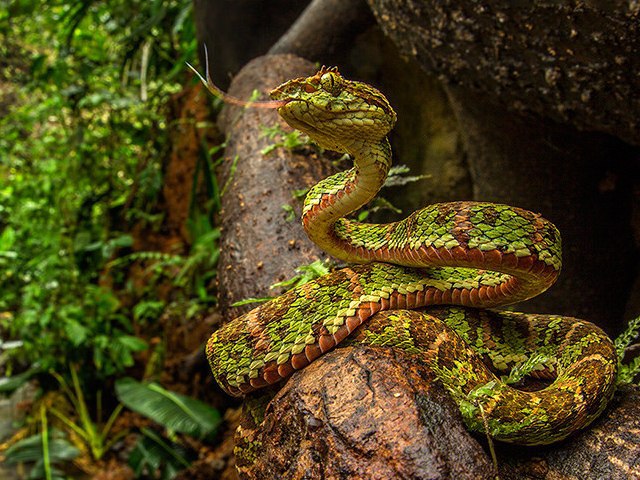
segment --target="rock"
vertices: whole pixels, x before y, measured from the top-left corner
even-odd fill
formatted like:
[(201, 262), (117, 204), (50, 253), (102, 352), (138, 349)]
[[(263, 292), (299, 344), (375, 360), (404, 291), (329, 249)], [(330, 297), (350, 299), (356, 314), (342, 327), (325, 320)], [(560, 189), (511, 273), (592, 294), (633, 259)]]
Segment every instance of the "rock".
[(443, 0), (368, 0), (378, 22), (406, 56), (415, 57), (425, 70), (437, 72), (448, 83), (480, 91), (500, 101), (511, 110), (541, 114), (558, 122), (570, 124), (582, 130), (595, 130), (612, 134), (634, 145), (640, 145), (640, 62), (640, 3), (625, 0), (553, 2), (538, 0), (523, 3), (504, 0), (475, 1)]
[(457, 408), (442, 388), (425, 368), (413, 362), (410, 357), (398, 351), (359, 346), (339, 348), (325, 355), (291, 378), (268, 406), (261, 427), (247, 435), (261, 444), (252, 463), (238, 461), (242, 478), (251, 479), (372, 479), (494, 479), (495, 473), (490, 461), (480, 445), (465, 429)]

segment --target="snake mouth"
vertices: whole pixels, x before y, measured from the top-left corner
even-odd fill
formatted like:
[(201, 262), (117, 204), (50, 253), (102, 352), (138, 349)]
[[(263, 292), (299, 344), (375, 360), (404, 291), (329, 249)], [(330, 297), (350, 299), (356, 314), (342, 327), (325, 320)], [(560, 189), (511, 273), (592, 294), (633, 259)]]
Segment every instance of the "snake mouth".
[(280, 104), (278, 108), (278, 113), (287, 115), (287, 118), (294, 117), (306, 125), (313, 127), (297, 116), (292, 114), (290, 110), (281, 110), (285, 107), (290, 107), (291, 104), (299, 103), (307, 106), (307, 112), (316, 111), (337, 117), (361, 113), (371, 113), (370, 109), (362, 108), (346, 108), (334, 111), (330, 109), (323, 109), (319, 108), (311, 102), (305, 99), (290, 97), (291, 98), (279, 99), (277, 100)]
[(313, 104), (303, 99), (297, 98), (289, 98), (280, 100), (283, 104), (278, 108), (278, 112), (281, 116), (290, 126), (303, 132), (311, 136), (323, 134), (322, 130), (317, 127), (318, 123), (314, 124), (304, 120), (301, 115), (299, 115), (292, 110), (290, 106), (296, 103), (304, 104), (308, 107)]

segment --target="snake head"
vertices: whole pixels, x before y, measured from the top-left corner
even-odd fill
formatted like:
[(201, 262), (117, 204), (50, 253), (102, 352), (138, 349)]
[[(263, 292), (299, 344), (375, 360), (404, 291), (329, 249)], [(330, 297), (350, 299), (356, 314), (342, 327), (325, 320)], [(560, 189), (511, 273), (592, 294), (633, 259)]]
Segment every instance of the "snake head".
[(349, 145), (359, 141), (376, 142), (383, 139), (394, 126), (396, 119), (396, 114), (383, 94), (369, 85), (343, 78), (335, 67), (329, 68), (324, 67), (313, 76), (294, 79), (284, 83), (270, 92), (271, 99), (285, 102), (278, 109), (279, 113), (289, 125), (307, 134), (323, 148), (339, 151), (350, 151)]

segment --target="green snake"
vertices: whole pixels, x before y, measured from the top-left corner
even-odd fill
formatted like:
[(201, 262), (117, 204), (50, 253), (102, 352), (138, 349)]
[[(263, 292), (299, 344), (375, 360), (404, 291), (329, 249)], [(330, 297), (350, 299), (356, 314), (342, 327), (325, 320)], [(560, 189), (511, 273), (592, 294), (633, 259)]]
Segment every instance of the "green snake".
[[(348, 335), (368, 344), (400, 348), (418, 356), (429, 365), (459, 406), (468, 428), (485, 432), (497, 440), (528, 445), (545, 444), (560, 440), (593, 421), (603, 410), (613, 394), (618, 361), (613, 343), (595, 324), (568, 317), (482, 310), (526, 300), (546, 290), (557, 279), (561, 266), (561, 240), (557, 228), (541, 216), (519, 208), (490, 203), (458, 202), (435, 204), (415, 212), (403, 220), (387, 224), (364, 224), (344, 218), (370, 201), (384, 184), (391, 164), (391, 151), (387, 136), (397, 117), (384, 95), (369, 85), (343, 78), (335, 68), (323, 68), (315, 75), (286, 82), (271, 92), (282, 118), (292, 127), (308, 134), (320, 147), (350, 154), (355, 165), (312, 186), (304, 202), (302, 223), (310, 239), (335, 258), (353, 264), (291, 290), (224, 325), (212, 335), (205, 350), (215, 378), (226, 392), (237, 397), (284, 379), (342, 342)], [(528, 364), (530, 376), (550, 378), (550, 385), (536, 391), (524, 391), (507, 383), (502, 375)]]

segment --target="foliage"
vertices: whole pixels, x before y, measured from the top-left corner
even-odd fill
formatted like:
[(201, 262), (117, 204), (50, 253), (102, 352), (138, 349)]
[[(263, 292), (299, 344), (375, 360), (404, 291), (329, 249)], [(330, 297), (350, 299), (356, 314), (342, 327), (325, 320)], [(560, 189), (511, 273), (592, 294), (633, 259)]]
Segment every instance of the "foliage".
[(626, 329), (615, 339), (615, 346), (620, 362), (617, 379), (617, 384), (631, 384), (640, 374), (640, 355), (636, 355), (629, 363), (622, 363), (625, 356), (625, 350), (631, 345), (634, 340), (637, 340), (640, 332), (640, 315), (629, 322)]
[(44, 478), (48, 480), (60, 479), (64, 478), (61, 471), (56, 466), (71, 461), (79, 455), (80, 451), (67, 441), (63, 432), (55, 429), (49, 429), (44, 406), (40, 409), (42, 432), (23, 439), (12, 445), (5, 453), (6, 464), (33, 463), (29, 476), (29, 480)]
[(286, 216), (285, 220), (288, 222), (292, 222), (294, 221), (296, 217), (296, 213), (294, 208), (289, 204), (284, 204), (280, 206), (286, 214)]
[(297, 287), (329, 273), (332, 265), (332, 262), (328, 260), (317, 260), (307, 265), (302, 265), (296, 268), (296, 275), (287, 280), (275, 283), (270, 288), (276, 288), (283, 287), (289, 289)]
[(181, 469), (188, 467), (194, 456), (192, 451), (183, 445), (176, 433), (180, 433), (201, 439), (210, 437), (215, 434), (222, 421), (219, 411), (195, 399), (168, 390), (153, 382), (142, 383), (130, 378), (126, 377), (117, 380), (115, 388), (119, 400), (130, 409), (148, 418), (166, 429), (166, 435), (162, 436), (149, 428), (141, 427), (141, 434), (129, 456), (129, 462), (137, 478), (150, 478), (171, 479)]
[[(431, 177), (428, 175), (416, 175), (418, 176), (407, 175), (410, 171), (409, 167), (402, 165), (391, 166), (386, 179), (383, 188), (395, 187), (402, 186), (422, 180)], [(390, 201), (383, 197), (378, 196), (356, 214), (357, 221), (361, 222), (365, 220), (371, 215), (376, 213), (385, 211), (399, 214), (403, 211), (394, 206)]]
[[(157, 335), (159, 328), (155, 321), (172, 302), (182, 304), (190, 317), (215, 301), (207, 288), (216, 272), (219, 231), (211, 222), (211, 212), (220, 207), (220, 195), (206, 146), (193, 179), (192, 200), (187, 227), (193, 243), (187, 254), (133, 253), (133, 227), (153, 232), (162, 229), (163, 213), (159, 204), (163, 183), (163, 160), (169, 151), (166, 103), (186, 82), (184, 61), (196, 57), (196, 42), (190, 0), (108, 0), (103, 2), (76, 0), (45, 2), (10, 0), (0, 12), (0, 159), (0, 337), (14, 339), (19, 348), (6, 349), (0, 343), (0, 366), (6, 377), (0, 380), (0, 391), (9, 392), (35, 375), (46, 389), (60, 389), (68, 401), (47, 406), (42, 422), (45, 429), (47, 417), (68, 432), (72, 440), (95, 459), (103, 457), (124, 432), (114, 433), (113, 425), (124, 406), (118, 403), (107, 420), (102, 420), (103, 392), (111, 409), (112, 381), (131, 367), (148, 344), (135, 334), (144, 328), (149, 335)], [(43, 477), (56, 478), (56, 465), (70, 458), (71, 446), (56, 432), (32, 437), (31, 443), (15, 444), (13, 452), (20, 457), (23, 448), (41, 446), (32, 458), (40, 460)], [(185, 466), (187, 456), (166, 452), (174, 444), (150, 433), (133, 449), (142, 473), (161, 465), (170, 472)], [(150, 282), (145, 288), (133, 291), (126, 272), (133, 262), (148, 270)], [(171, 298), (159, 298), (156, 289), (164, 281), (176, 289)], [(207, 192), (205, 202), (199, 190), (203, 184)], [(151, 455), (163, 449), (165, 458)]]
[(0, 394), (10, 394), (16, 390), (24, 384), (36, 374), (40, 371), (37, 364), (19, 374), (9, 377), (0, 377)]
[(210, 435), (221, 425), (221, 417), (217, 410), (195, 399), (167, 390), (155, 383), (144, 383), (138, 382), (131, 378), (126, 377), (116, 380), (116, 392), (120, 401), (130, 409), (147, 417), (170, 430), (200, 438)]
[(292, 151), (300, 149), (309, 145), (311, 141), (307, 135), (297, 130), (293, 130), (289, 132), (283, 130), (279, 123), (270, 127), (262, 126), (262, 135), (267, 138), (275, 142), (262, 149), (261, 154), (267, 155), (274, 150), (281, 147)]
[(161, 159), (166, 148), (164, 104), (171, 94), (180, 90), (185, 59), (193, 56), (197, 45), (190, 16), (191, 2), (177, 0), (84, 2), (79, 0), (65, 2), (13, 1), (0, 12), (0, 50), (13, 59), (13, 68), (0, 71), (5, 86), (14, 84), (8, 113), (0, 119), (0, 315), (0, 329), (23, 342), (23, 348), (12, 351), (13, 358), (27, 364), (38, 362), (43, 370), (66, 371), (66, 363), (84, 360), (82, 376), (99, 380), (122, 371), (133, 364), (133, 354), (146, 346), (133, 335), (132, 315), (109, 290), (98, 285), (107, 261), (131, 247), (132, 239), (126, 232), (136, 222), (156, 222), (162, 219), (153, 209), (162, 184)]
[(142, 435), (136, 443), (129, 457), (129, 464), (134, 471), (136, 478), (157, 478), (163, 480), (167, 480), (172, 478), (181, 470), (190, 465), (190, 459), (188, 453), (183, 447), (176, 443), (164, 439), (152, 430), (147, 428), (141, 428)]
[[(73, 390), (69, 387), (63, 377), (55, 372), (51, 372), (60, 383), (60, 386), (70, 402), (79, 420), (75, 421), (53, 405), (48, 410), (85, 443), (93, 459), (100, 460), (116, 441), (126, 434), (126, 431), (121, 431), (116, 435), (112, 435), (112, 428), (122, 409), (121, 403), (115, 408), (105, 423), (101, 426), (101, 402), (96, 409), (98, 418), (96, 422), (92, 418), (81, 387), (76, 367), (72, 365), (70, 370)], [(100, 394), (97, 399), (102, 399)]]
[(407, 175), (410, 171), (409, 167), (405, 165), (395, 165), (390, 168), (387, 179), (385, 180), (384, 187), (391, 187), (402, 186), (406, 185), (410, 183), (414, 183), (421, 180), (430, 178), (432, 176), (428, 174), (419, 175), (415, 176)]
[[(327, 274), (331, 271), (333, 264), (330, 260), (317, 260), (309, 264), (300, 266), (296, 268), (296, 274), (287, 280), (275, 283), (270, 286), (271, 289), (282, 288), (288, 290), (302, 285)], [(272, 297), (261, 297), (259, 298), (251, 297), (236, 302), (231, 305), (235, 307), (249, 304), (262, 303), (272, 300)]]
[(551, 363), (551, 358), (547, 355), (539, 353), (530, 356), (523, 362), (513, 367), (508, 375), (501, 376), (502, 381), (507, 384), (513, 384), (518, 382), (523, 379), (532, 372), (541, 366)]
[(55, 430), (49, 432), (46, 442), (43, 442), (43, 434), (41, 433), (31, 436), (16, 443), (9, 448), (5, 455), (7, 464), (26, 463), (33, 463), (29, 479), (47, 478), (45, 470), (45, 457), (43, 448), (43, 444), (47, 445), (48, 455), (48, 468), (51, 469), (49, 479), (64, 478), (61, 472), (54, 466), (72, 460), (80, 454), (79, 450), (66, 440), (62, 432)]

